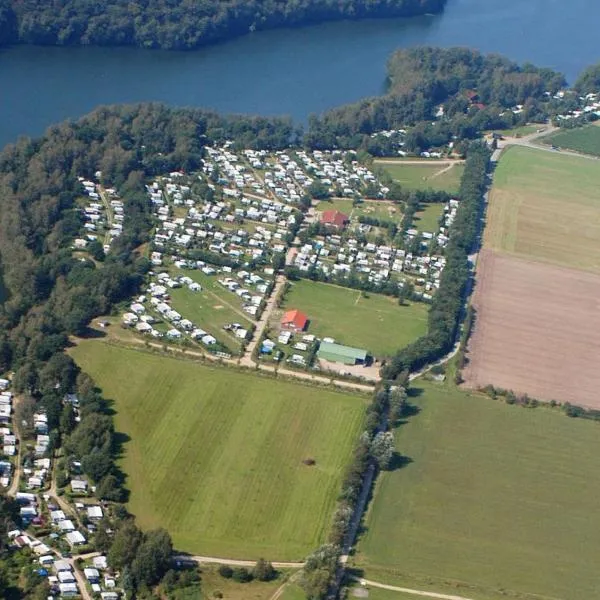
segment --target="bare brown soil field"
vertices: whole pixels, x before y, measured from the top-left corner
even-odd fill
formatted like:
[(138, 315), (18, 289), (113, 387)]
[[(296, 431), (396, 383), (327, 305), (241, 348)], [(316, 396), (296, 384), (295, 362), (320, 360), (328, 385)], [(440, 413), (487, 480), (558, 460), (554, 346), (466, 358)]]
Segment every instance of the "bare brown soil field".
[(468, 346), (469, 363), (464, 370), (465, 386), (476, 388), (491, 384), (542, 400), (568, 402), (591, 408), (600, 408), (600, 369), (598, 365), (600, 352), (600, 275), (527, 260), (485, 249), (481, 253), (477, 273), (477, 284), (473, 302), (478, 315)]

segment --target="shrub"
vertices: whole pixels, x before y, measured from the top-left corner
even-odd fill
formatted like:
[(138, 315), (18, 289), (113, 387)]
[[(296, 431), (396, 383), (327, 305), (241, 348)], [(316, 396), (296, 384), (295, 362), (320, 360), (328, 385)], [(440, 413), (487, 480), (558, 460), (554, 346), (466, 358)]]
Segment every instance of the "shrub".
[(218, 571), (221, 576), (226, 579), (228, 579), (232, 578), (233, 574), (233, 570), (230, 566), (226, 565), (223, 565), (219, 567)]

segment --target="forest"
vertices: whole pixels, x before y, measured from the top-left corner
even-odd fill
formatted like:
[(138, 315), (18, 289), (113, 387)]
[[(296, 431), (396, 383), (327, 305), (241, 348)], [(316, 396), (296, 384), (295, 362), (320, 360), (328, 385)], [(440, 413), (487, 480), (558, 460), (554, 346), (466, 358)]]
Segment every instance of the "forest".
[[(560, 110), (560, 104), (550, 97), (567, 84), (563, 75), (546, 68), (539, 68), (529, 64), (519, 65), (498, 55), (484, 55), (474, 50), (463, 48), (449, 48), (420, 47), (399, 50), (392, 55), (388, 63), (387, 90), (385, 94), (333, 109), (321, 116), (311, 116), (305, 142), (310, 148), (321, 149), (326, 147), (361, 148), (376, 156), (389, 153), (389, 141), (380, 136), (374, 138), (370, 135), (377, 131), (397, 129), (413, 126), (404, 140), (404, 151), (418, 153), (431, 147), (444, 146), (453, 139), (463, 140), (463, 147), (469, 140), (478, 138), (483, 130), (503, 129), (533, 121), (541, 122)], [(436, 113), (442, 103), (444, 107), (443, 118), (436, 119)], [(516, 115), (510, 109), (522, 104), (523, 110)]]
[(175, 50), (190, 49), (242, 35), (249, 32), (280, 27), (291, 27), (329, 20), (411, 16), (441, 12), (447, 0), (174, 0), (106, 0), (102, 3), (95, 0), (0, 0), (0, 44), (21, 43), (52, 45), (89, 45), (116, 46), (133, 45), (145, 48), (159, 48)]

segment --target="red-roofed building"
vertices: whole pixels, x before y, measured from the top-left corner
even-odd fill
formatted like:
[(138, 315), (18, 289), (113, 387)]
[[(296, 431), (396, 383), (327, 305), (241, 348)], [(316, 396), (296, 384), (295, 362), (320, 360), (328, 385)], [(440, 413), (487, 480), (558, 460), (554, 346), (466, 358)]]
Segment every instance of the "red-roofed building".
[(281, 320), (281, 324), (282, 328), (288, 330), (298, 332), (304, 331), (306, 327), (308, 322), (308, 318), (305, 314), (298, 310), (288, 310), (283, 316)]
[(327, 210), (322, 213), (320, 221), (324, 225), (338, 229), (344, 229), (349, 221), (349, 216), (336, 210)]

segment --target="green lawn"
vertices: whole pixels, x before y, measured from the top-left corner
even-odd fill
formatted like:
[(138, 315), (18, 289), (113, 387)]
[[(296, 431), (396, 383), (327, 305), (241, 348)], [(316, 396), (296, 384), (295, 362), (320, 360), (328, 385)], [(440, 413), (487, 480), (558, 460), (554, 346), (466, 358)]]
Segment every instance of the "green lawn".
[(588, 125), (579, 129), (563, 130), (544, 138), (543, 141), (546, 144), (552, 144), (562, 148), (596, 156), (600, 156), (600, 127), (596, 125)]
[(600, 272), (600, 165), (594, 160), (520, 147), (511, 147), (502, 155), (494, 176), (494, 182), (488, 210), (484, 244), (488, 248), (555, 264)]
[(424, 304), (414, 303), (399, 307), (397, 299), (369, 292), (364, 296), (359, 291), (323, 283), (302, 280), (293, 283), (285, 298), (285, 309), (298, 309), (306, 313), (310, 321), (308, 331), (320, 337), (333, 337), (336, 342), (369, 350), (376, 357), (391, 355), (426, 332), (428, 307)]
[(211, 334), (222, 344), (233, 351), (239, 351), (241, 347), (241, 341), (234, 335), (222, 329), (224, 325), (238, 322), (246, 327), (250, 327), (250, 321), (242, 317), (239, 312), (235, 311), (228, 305), (204, 291), (200, 292), (194, 292), (185, 287), (170, 290), (172, 305), (180, 314)]
[[(299, 560), (326, 539), (344, 471), (362, 424), (366, 401), (358, 397), (222, 368), (212, 368), (195, 363), (110, 345), (98, 340), (85, 340), (70, 352), (81, 368), (92, 376), (106, 397), (114, 401), (116, 430), (129, 436), (121, 463), (131, 494), (129, 508), (143, 528), (165, 527), (172, 535), (176, 549), (205, 555), (254, 559), (261, 556), (273, 560)], [(308, 457), (316, 460), (316, 467), (307, 467), (301, 462)]]
[(368, 579), (419, 589), (454, 593), (478, 600), (499, 600), (504, 597), (573, 600), (598, 597), (597, 557), (600, 551), (598, 498), (600, 494), (600, 440), (597, 423), (572, 419), (548, 408), (526, 409), (493, 401), (485, 397), (463, 393), (455, 388), (422, 383), (418, 389), (422, 393), (411, 400), (421, 410), (396, 432), (397, 449), (412, 461), (401, 469), (382, 475), (378, 483), (366, 522), (367, 530), (359, 544), (356, 561)]
[(459, 191), (461, 178), (464, 171), (464, 164), (454, 164), (451, 169), (447, 169), (449, 163), (442, 161), (439, 165), (433, 160), (423, 160), (423, 164), (403, 164), (403, 160), (398, 160), (393, 163), (388, 161), (375, 161), (375, 165), (385, 170), (393, 179), (397, 181), (403, 186), (410, 189), (426, 189), (443, 190), (453, 194)]
[(422, 209), (415, 213), (413, 221), (413, 226), (421, 232), (426, 232), (437, 233), (439, 230), (439, 221), (444, 211), (444, 205), (439, 203), (432, 203), (423, 205)]

